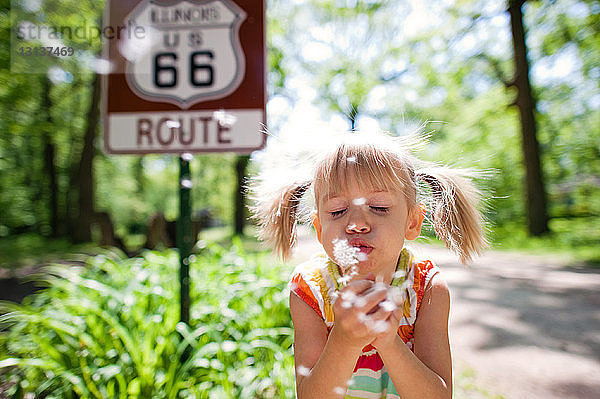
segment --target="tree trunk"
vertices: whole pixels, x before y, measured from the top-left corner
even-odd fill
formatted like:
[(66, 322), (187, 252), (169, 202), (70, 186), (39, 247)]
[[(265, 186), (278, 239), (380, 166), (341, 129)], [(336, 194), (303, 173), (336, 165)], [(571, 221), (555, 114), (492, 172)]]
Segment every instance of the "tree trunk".
[(89, 110), (86, 118), (88, 123), (85, 131), (83, 147), (76, 175), (75, 182), (77, 189), (78, 198), (77, 202), (78, 206), (79, 214), (74, 226), (72, 240), (75, 242), (84, 242), (91, 241), (91, 225), (93, 221), (94, 213), (94, 190), (93, 167), (93, 160), (95, 153), (94, 143), (96, 136), (100, 114), (99, 104), (100, 100), (101, 88), (99, 75), (95, 73), (92, 85), (92, 96)]
[(250, 157), (247, 155), (237, 156), (235, 165), (236, 171), (237, 182), (235, 196), (234, 231), (236, 235), (243, 235), (246, 218), (245, 204), (246, 190), (245, 185), (246, 170)]
[(522, 6), (526, 0), (510, 0), (508, 10), (510, 14), (514, 51), (515, 73), (513, 84), (518, 91), (515, 103), (519, 110), (520, 116), (523, 154), (526, 173), (527, 213), (529, 231), (531, 235), (540, 235), (548, 232), (548, 220), (546, 194), (540, 158), (539, 144), (537, 138), (537, 128), (534, 113), (536, 105), (532, 94), (529, 77), (529, 68), (523, 23)]
[(52, 125), (50, 93), (51, 87), (51, 83), (48, 77), (44, 76), (42, 99), (42, 115), (46, 113), (46, 125), (43, 132), (44, 156), (44, 169), (48, 176), (48, 181), (49, 201), (48, 205), (50, 213), (50, 234), (53, 238), (59, 236), (58, 196), (58, 192), (57, 175), (55, 163), (55, 146), (52, 141), (50, 129)]

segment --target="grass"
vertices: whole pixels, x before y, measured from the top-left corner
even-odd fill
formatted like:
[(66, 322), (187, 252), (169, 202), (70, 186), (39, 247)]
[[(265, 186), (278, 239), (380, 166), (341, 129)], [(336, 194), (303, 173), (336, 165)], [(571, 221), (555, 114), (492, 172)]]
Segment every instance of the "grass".
[[(555, 218), (551, 219), (549, 223), (550, 233), (537, 237), (529, 236), (526, 224), (516, 222), (491, 228), (487, 236), (491, 243), (491, 249), (502, 251), (515, 251), (535, 255), (551, 255), (563, 258), (566, 265), (600, 268), (600, 217), (594, 218), (577, 219)], [(434, 245), (443, 246), (442, 242), (436, 238), (431, 228), (424, 226), (420, 242)]]
[(467, 367), (463, 367), (460, 373), (455, 376), (453, 388), (453, 399), (504, 399), (506, 398), (502, 395), (492, 393), (478, 385), (476, 381), (476, 373), (474, 369)]
[(227, 248), (211, 243), (190, 259), (191, 290), (191, 320), (189, 326), (179, 322), (178, 279), (179, 262), (176, 250), (148, 251), (135, 258), (100, 255), (89, 258), (85, 266), (56, 265), (44, 269), (38, 278), (49, 287), (25, 299), (23, 305), (0, 301), (0, 375), (0, 379), (8, 382), (7, 393), (10, 397), (69, 398), (126, 398), (130, 399), (221, 398), (270, 398), (293, 397), (293, 360), (291, 349), (293, 334), (287, 303), (286, 281), (288, 271), (260, 254), (244, 253), (240, 240), (234, 240), (233, 245)]
[(590, 217), (583, 219), (552, 218), (549, 223), (551, 233), (537, 237), (530, 237), (524, 224), (516, 223), (495, 227), (491, 236), (494, 249), (505, 250), (515, 250), (538, 255), (550, 255), (562, 256), (571, 260), (572, 265), (600, 268), (600, 217)]

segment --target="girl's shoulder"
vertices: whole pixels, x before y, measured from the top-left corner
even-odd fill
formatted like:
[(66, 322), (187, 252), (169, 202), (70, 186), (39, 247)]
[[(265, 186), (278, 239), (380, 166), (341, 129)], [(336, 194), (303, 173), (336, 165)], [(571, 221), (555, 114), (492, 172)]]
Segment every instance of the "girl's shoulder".
[(333, 319), (331, 305), (335, 292), (338, 288), (330, 270), (331, 263), (326, 255), (322, 254), (317, 254), (307, 261), (297, 266), (291, 276), (288, 284), (291, 292), (295, 294), (306, 303), (323, 319), (328, 323), (332, 323)]
[(411, 274), (412, 279), (421, 281), (427, 284), (435, 275), (441, 272), (440, 268), (435, 264), (433, 260), (423, 256), (412, 249), (404, 248), (402, 254), (403, 256), (407, 256), (409, 258), (407, 262), (409, 266), (407, 272)]

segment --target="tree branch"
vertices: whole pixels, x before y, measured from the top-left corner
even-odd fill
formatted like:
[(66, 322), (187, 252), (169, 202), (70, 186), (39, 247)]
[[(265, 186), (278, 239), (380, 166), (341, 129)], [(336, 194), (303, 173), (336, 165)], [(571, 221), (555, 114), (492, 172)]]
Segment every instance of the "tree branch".
[(485, 61), (492, 69), (497, 79), (501, 81), (505, 86), (507, 88), (511, 87), (516, 85), (516, 77), (509, 79), (505, 76), (505, 74), (500, 65), (500, 61), (482, 52), (480, 52), (474, 57)]

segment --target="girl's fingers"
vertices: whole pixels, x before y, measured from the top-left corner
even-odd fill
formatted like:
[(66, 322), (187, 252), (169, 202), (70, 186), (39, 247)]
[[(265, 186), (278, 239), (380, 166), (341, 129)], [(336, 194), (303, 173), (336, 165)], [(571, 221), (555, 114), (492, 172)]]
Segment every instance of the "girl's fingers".
[(351, 282), (345, 287), (340, 290), (340, 294), (345, 291), (349, 291), (355, 294), (360, 294), (372, 287), (374, 283), (372, 281), (361, 279), (363, 280), (356, 280)]
[(375, 320), (388, 320), (393, 314), (393, 312), (382, 307), (378, 305), (374, 308), (373, 308), (371, 312), (366, 314), (370, 319)]
[(374, 285), (370, 290), (366, 290), (363, 294), (359, 296), (355, 302), (355, 304), (359, 310), (367, 314), (375, 311), (380, 302), (384, 301), (387, 297), (387, 290), (384, 286), (380, 285)]

